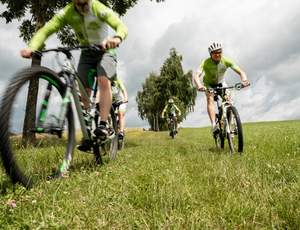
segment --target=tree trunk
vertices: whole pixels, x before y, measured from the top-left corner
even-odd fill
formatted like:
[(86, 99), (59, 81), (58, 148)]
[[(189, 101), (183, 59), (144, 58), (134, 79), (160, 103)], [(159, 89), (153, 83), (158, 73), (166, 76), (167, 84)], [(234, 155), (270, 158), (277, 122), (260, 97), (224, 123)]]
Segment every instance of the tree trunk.
[[(29, 85), (27, 98), (26, 109), (23, 128), (22, 145), (26, 146), (29, 144), (34, 144), (36, 140), (36, 137), (34, 132), (30, 132), (30, 129), (35, 127), (36, 113), (37, 96), (38, 92), (38, 80), (34, 79), (35, 80), (31, 80)], [(32, 60), (32, 66), (39, 65), (41, 64), (41, 57), (36, 55), (33, 55)]]
[(157, 112), (156, 115), (156, 131), (159, 131), (159, 112)]

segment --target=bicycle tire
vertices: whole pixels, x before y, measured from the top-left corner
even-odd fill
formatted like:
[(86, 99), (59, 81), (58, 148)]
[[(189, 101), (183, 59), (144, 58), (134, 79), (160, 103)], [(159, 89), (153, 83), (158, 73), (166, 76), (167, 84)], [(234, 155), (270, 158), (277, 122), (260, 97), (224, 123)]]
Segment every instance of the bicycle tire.
[(115, 160), (117, 158), (118, 146), (118, 134), (117, 136), (118, 131), (118, 127), (117, 118), (114, 109), (112, 108), (110, 112), (110, 117), (109, 122), (110, 128), (111, 126), (114, 130), (115, 135), (114, 136), (110, 141), (110, 147), (109, 156), (110, 160)]
[(219, 127), (219, 133), (216, 135), (214, 135), (215, 142), (216, 146), (216, 148), (223, 149), (224, 149), (225, 142), (224, 131), (222, 126), (218, 119), (218, 114), (216, 114), (216, 123)]
[[(227, 112), (227, 116), (230, 133), (227, 133), (227, 137), (230, 150), (230, 151), (232, 154), (236, 152), (236, 151), (242, 155), (244, 143), (243, 136), (242, 124), (237, 109), (233, 106), (229, 106)], [(235, 140), (235, 136), (237, 136), (237, 143), (233, 140)], [(232, 122), (232, 121), (235, 123), (234, 125)]]
[[(36, 157), (39, 155), (38, 151), (34, 152), (36, 145), (31, 145), (22, 152), (21, 148), (17, 148), (14, 146), (15, 140), (20, 141), (20, 135), (18, 135), (16, 139), (11, 133), (11, 129), (15, 124), (14, 115), (13, 110), (20, 93), (22, 94), (22, 90), (26, 89), (26, 85), (30, 80), (37, 79), (39, 83), (51, 84), (58, 96), (56, 99), (60, 96), (64, 95), (66, 88), (65, 84), (62, 82), (57, 74), (48, 68), (39, 66), (34, 66), (36, 67), (27, 68), (20, 71), (16, 74), (10, 82), (3, 96), (0, 107), (0, 149), (2, 161), (6, 172), (14, 184), (19, 183), (27, 188), (31, 188), (36, 183), (36, 179), (42, 177), (44, 174), (46, 178), (50, 175), (45, 175), (46, 169), (39, 176), (39, 167), (42, 168), (42, 165), (31, 165), (26, 168), (26, 163), (22, 161), (29, 161), (28, 157), (33, 156), (32, 151)], [(72, 158), (75, 141), (75, 134), (74, 119), (71, 104), (69, 103), (66, 114), (66, 118), (64, 121), (64, 126), (67, 125), (66, 133), (67, 133), (66, 139), (68, 143), (64, 144), (64, 140), (59, 140), (65, 149), (65, 153), (61, 160), (59, 169), (56, 172), (56, 176), (66, 172), (68, 170), (69, 164)], [(49, 156), (49, 149), (46, 153), (47, 157), (40, 161), (45, 161), (50, 164), (52, 164), (49, 158), (56, 158), (56, 156)], [(48, 140), (43, 139), (39, 139), (38, 145), (39, 151), (43, 146)], [(53, 144), (50, 149), (54, 148), (51, 154), (53, 155), (57, 154), (61, 155), (60, 151)], [(52, 141), (52, 138), (50, 143), (54, 143), (54, 137)], [(49, 170), (53, 173), (53, 167)], [(35, 163), (36, 159), (31, 159)], [(64, 139), (65, 137), (60, 136), (60, 138)], [(18, 152), (21, 155), (19, 159)], [(42, 90), (42, 86), (38, 91)], [(33, 171), (36, 168), (37, 172)], [(33, 167), (34, 169), (27, 169)]]
[(122, 150), (124, 147), (125, 143), (123, 142), (125, 142), (124, 138), (126, 137), (123, 137), (123, 139), (118, 138), (118, 150)]

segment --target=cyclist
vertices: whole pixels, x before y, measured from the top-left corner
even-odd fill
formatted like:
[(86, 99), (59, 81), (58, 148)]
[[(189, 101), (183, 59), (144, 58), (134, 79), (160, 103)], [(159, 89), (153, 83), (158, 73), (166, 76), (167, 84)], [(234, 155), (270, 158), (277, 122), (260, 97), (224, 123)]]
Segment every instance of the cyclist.
[(177, 119), (176, 112), (178, 116), (181, 116), (181, 112), (179, 108), (174, 104), (174, 100), (171, 98), (170, 98), (164, 108), (162, 112), (161, 116), (164, 120), (166, 112), (168, 116), (167, 121), (169, 127), (171, 119), (173, 119), (175, 123), (175, 128), (177, 133), (178, 131), (177, 123)]
[(118, 138), (120, 139), (124, 139), (125, 131), (124, 133), (125, 125), (125, 117), (126, 107), (128, 100), (128, 96), (127, 91), (123, 83), (120, 78), (117, 79), (117, 78), (111, 81), (113, 102), (120, 103), (121, 103), (119, 107), (118, 113), (119, 121), (119, 129)]
[[(208, 48), (209, 53), (210, 57), (202, 61), (202, 62), (193, 77), (196, 86), (199, 91), (204, 91), (210, 87), (216, 87), (217, 85), (221, 85), (226, 86), (225, 79), (225, 73), (228, 68), (230, 68), (236, 72), (240, 76), (241, 82), (243, 86), (247, 86), (250, 84), (248, 80), (245, 72), (230, 59), (223, 56), (223, 48), (221, 43), (217, 42), (213, 42)], [(207, 111), (211, 122), (212, 128), (212, 133), (218, 132), (218, 128), (215, 122), (215, 118), (214, 101), (214, 94), (206, 91), (207, 105)], [(201, 83), (203, 80), (203, 84)]]
[[(66, 25), (70, 25), (74, 31), (77, 38), (82, 45), (97, 44), (102, 46), (106, 51), (104, 54), (96, 51), (84, 50), (81, 53), (78, 68), (78, 74), (88, 93), (90, 94), (91, 90), (88, 84), (87, 79), (88, 71), (92, 68), (97, 69), (98, 83), (101, 95), (100, 100), (101, 108), (100, 113), (101, 119), (99, 127), (95, 129), (94, 134), (102, 139), (105, 139), (114, 134), (112, 129), (108, 128), (107, 120), (110, 110), (112, 102), (111, 85), (110, 79), (116, 75), (116, 64), (117, 64), (115, 48), (124, 40), (127, 35), (127, 28), (113, 11), (97, 0), (73, 0), (60, 11), (34, 35), (27, 48), (21, 50), (21, 56), (27, 58), (31, 57), (33, 51), (40, 50), (48, 37)], [(91, 144), (87, 141), (83, 140), (80, 150), (86, 151), (91, 148)], [(108, 37), (108, 25), (116, 32), (114, 37)], [(86, 109), (88, 108), (87, 101), (83, 99)]]

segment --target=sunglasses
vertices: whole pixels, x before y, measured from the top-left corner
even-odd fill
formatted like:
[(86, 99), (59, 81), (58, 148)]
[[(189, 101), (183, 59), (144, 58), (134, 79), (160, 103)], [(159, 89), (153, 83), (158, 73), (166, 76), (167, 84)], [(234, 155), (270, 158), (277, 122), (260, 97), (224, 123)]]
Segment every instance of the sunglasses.
[(222, 51), (218, 51), (216, 52), (212, 52), (212, 55), (217, 55), (222, 54)]

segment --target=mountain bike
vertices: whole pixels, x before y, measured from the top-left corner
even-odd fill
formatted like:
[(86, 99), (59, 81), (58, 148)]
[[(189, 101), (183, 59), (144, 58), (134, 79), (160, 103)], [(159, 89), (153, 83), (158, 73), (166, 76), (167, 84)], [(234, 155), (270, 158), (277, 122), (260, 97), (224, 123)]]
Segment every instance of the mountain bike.
[[(72, 50), (84, 49), (105, 52), (98, 46), (90, 46), (62, 47), (45, 50), (35, 53), (41, 56), (46, 53), (51, 52), (58, 54), (62, 54), (66, 57), (63, 63), (58, 61), (61, 70), (57, 72), (42, 66), (35, 66), (23, 69), (15, 74), (11, 80), (3, 96), (0, 107), (0, 149), (2, 161), (6, 171), (13, 183), (19, 183), (29, 189), (39, 179), (46, 179), (50, 175), (53, 177), (58, 177), (66, 175), (69, 170), (73, 156), (75, 141), (75, 123), (73, 110), (76, 110), (82, 135), (84, 140), (89, 141), (92, 145), (92, 150), (97, 164), (103, 164), (102, 157), (100, 153), (103, 140), (95, 136), (91, 131), (98, 125), (93, 118), (96, 112), (95, 103), (95, 96), (91, 99), (85, 90), (76, 72), (74, 59), (71, 53)], [(32, 123), (31, 127), (23, 128), (25, 124), (24, 119), (26, 115), (26, 100), (28, 92), (28, 86), (32, 80), (38, 81), (38, 88), (36, 108), (36, 113), (31, 115)], [(111, 148), (109, 156), (110, 159), (115, 159), (117, 154), (117, 135), (112, 135), (110, 139), (104, 141), (109, 143)], [(22, 131), (35, 135), (35, 142), (25, 147), (22, 141)], [(117, 126), (115, 112), (111, 110), (109, 120), (110, 126), (116, 134)], [(84, 97), (89, 101), (90, 107), (88, 111), (83, 108), (82, 97)]]
[(238, 111), (232, 104), (230, 100), (230, 96), (228, 95), (227, 90), (231, 89), (240, 90), (245, 87), (240, 83), (238, 83), (233, 86), (224, 87), (220, 85), (212, 88), (208, 88), (207, 91), (214, 94), (214, 99), (217, 103), (218, 112), (216, 114), (216, 124), (218, 129), (213, 135), (217, 149), (218, 148), (224, 149), (224, 144), (226, 139), (227, 139), (231, 154), (237, 152), (242, 155), (244, 144), (242, 125)]

